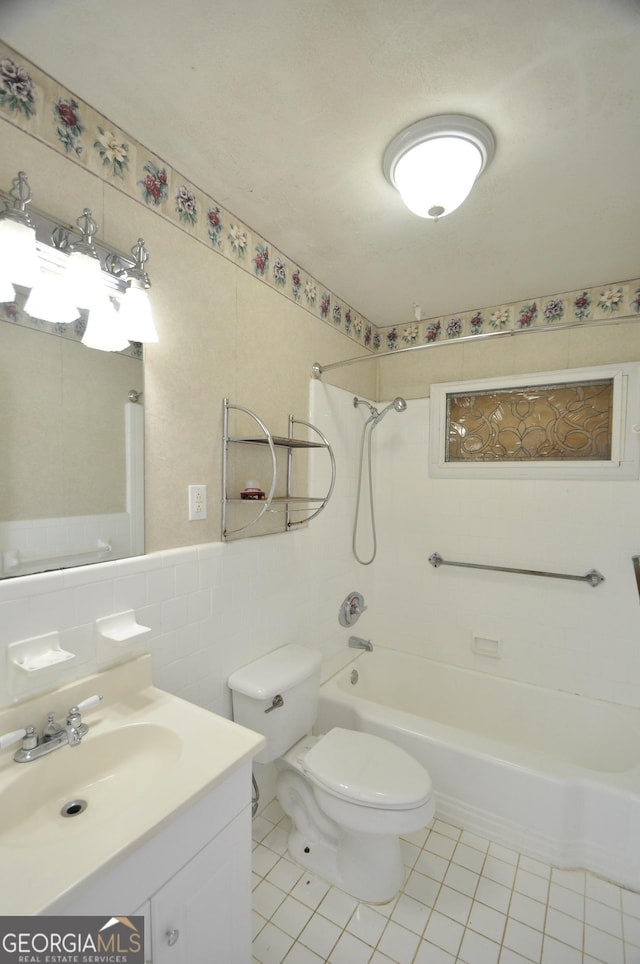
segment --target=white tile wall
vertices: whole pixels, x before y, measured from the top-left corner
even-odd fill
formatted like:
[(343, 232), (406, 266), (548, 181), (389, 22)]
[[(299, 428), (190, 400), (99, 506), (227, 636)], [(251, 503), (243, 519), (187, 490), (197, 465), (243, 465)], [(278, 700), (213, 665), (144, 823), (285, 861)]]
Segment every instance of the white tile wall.
[[(640, 606), (630, 557), (640, 551), (640, 481), (532, 481), (431, 479), (427, 470), (429, 400), (411, 400), (405, 414), (388, 418), (376, 428), (379, 553), (373, 590), (377, 609), (376, 636), (381, 644), (492, 673), (609, 700), (640, 706)], [(607, 580), (595, 589), (585, 583), (431, 566), (427, 558), (437, 550), (445, 559), (582, 574), (596, 567)], [(471, 653), (473, 635), (502, 641), (501, 659)]]
[(349, 591), (363, 588), (345, 535), (350, 506), (349, 446), (341, 435), (346, 394), (328, 392), (321, 417), (324, 425), (335, 419), (336, 450), (340, 469), (334, 498), (311, 527), (257, 539), (176, 549), (109, 563), (0, 581), (0, 706), (13, 702), (16, 696), (8, 690), (5, 649), (9, 643), (56, 630), (61, 633), (61, 646), (77, 655), (73, 661), (36, 680), (33, 691), (45, 690), (69, 679), (84, 676), (106, 664), (96, 649), (95, 619), (134, 608), (139, 623), (151, 627), (151, 635), (122, 651), (122, 659), (144, 648), (152, 651), (155, 683), (165, 689), (228, 717), (232, 711), (226, 681), (232, 670), (285, 643), (296, 642), (321, 649), (325, 658), (325, 675), (335, 671), (351, 657), (347, 647), (349, 631), (338, 625), (338, 607)]
[[(149, 626), (157, 685), (228, 716), (231, 703), (225, 680), (235, 668), (284, 643), (299, 642), (322, 650), (326, 677), (348, 661), (347, 639), (351, 631), (338, 625), (337, 608), (350, 590), (363, 591), (368, 607), (355, 632), (382, 646), (404, 649), (484, 671), (640, 706), (640, 608), (630, 558), (640, 550), (639, 482), (496, 482), (430, 479), (427, 473), (428, 400), (410, 400), (406, 413), (391, 413), (375, 429), (374, 446), (378, 556), (373, 566), (359, 566), (352, 557), (351, 544), (363, 411), (353, 407), (351, 394), (316, 381), (311, 384), (311, 418), (333, 442), (338, 469), (334, 498), (308, 529), (227, 544), (215, 543), (71, 570), (0, 581), (0, 706), (12, 701), (4, 669), (6, 644), (57, 629), (76, 659), (56, 674), (56, 680), (86, 675), (101, 665), (95, 650), (94, 620), (133, 607), (141, 623)], [(605, 574), (606, 582), (595, 590), (583, 583), (431, 567), (426, 560), (436, 550), (448, 558), (582, 573), (595, 566)], [(473, 634), (502, 640), (500, 660), (471, 653)], [(312, 488), (327, 475), (320, 457), (312, 473)]]

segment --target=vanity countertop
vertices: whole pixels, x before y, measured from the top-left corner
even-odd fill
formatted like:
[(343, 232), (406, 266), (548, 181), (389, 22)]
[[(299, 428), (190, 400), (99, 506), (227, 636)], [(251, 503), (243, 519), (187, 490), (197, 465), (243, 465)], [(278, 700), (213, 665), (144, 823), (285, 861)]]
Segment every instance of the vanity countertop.
[[(78, 747), (65, 746), (40, 759), (19, 765), (13, 759), (18, 743), (0, 752), (0, 915), (32, 915), (41, 913), (65, 894), (102, 873), (223, 782), (264, 747), (263, 736), (151, 685), (151, 656), (145, 655), (0, 711), (0, 735), (33, 723), (40, 730), (50, 711), (64, 721), (68, 708), (99, 692), (104, 699), (82, 717), (90, 729)], [(62, 817), (62, 808), (78, 809), (77, 801), (86, 801), (86, 809), (74, 816)], [(247, 782), (247, 807), (250, 802), (250, 786)]]

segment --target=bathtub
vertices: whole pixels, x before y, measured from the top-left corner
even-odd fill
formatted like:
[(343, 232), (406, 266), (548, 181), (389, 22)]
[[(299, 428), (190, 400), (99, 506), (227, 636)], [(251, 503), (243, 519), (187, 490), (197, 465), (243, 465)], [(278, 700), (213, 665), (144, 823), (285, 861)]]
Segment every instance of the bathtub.
[[(640, 890), (640, 710), (500, 678), (423, 658), (377, 647), (372, 653), (364, 652), (321, 687), (317, 732), (340, 726), (377, 734), (405, 748), (424, 765), (432, 777), (437, 803), (437, 817), (510, 848), (562, 868), (584, 868), (631, 889)], [(354, 668), (359, 678), (351, 683)]]

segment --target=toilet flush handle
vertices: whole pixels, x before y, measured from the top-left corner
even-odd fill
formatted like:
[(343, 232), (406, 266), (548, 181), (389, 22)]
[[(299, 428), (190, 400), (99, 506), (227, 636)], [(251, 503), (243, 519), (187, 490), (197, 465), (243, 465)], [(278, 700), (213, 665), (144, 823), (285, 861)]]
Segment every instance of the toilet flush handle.
[(264, 710), (264, 713), (269, 713), (276, 709), (281, 707), (285, 704), (282, 696), (278, 694), (273, 698), (271, 706), (270, 706)]

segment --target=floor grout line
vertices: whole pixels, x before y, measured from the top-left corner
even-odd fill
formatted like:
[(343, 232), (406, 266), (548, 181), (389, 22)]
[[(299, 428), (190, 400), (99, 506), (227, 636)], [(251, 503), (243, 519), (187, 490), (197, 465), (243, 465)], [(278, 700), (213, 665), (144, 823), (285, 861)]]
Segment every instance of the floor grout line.
[[(344, 917), (334, 911), (341, 924), (330, 916), (330, 900), (322, 913), (321, 906), (331, 893), (336, 902), (354, 900), (323, 881), (321, 888), (326, 888), (313, 908), (292, 893), (306, 875), (311, 880), (320, 880), (316, 875), (303, 870), (288, 891), (267, 878), (282, 860), (295, 864), (286, 851), (273, 850), (263, 841), (278, 827), (283, 833), (273, 837), (280, 840), (286, 831), (288, 818), (283, 816), (276, 822), (263, 816), (257, 830), (259, 839), (254, 841), (254, 852), (261, 846), (275, 855), (275, 860), (264, 875), (255, 871), (258, 881), (253, 890), (254, 895), (264, 881), (276, 890), (274, 900), (279, 901), (267, 916), (257, 909), (258, 918), (264, 920), (254, 936), (254, 960), (264, 964), (287, 964), (299, 961), (346, 961), (339, 946), (350, 939), (352, 948), (364, 948), (362, 962), (389, 960), (396, 964), (427, 964), (430, 946), (444, 964), (498, 964), (520, 960), (541, 964), (556, 964), (545, 952), (545, 943), (550, 947), (560, 945), (566, 962), (586, 961), (595, 964), (640, 964), (640, 947), (625, 939), (626, 931), (632, 931), (640, 943), (640, 895), (617, 887), (617, 907), (612, 907), (604, 898), (612, 895), (610, 888), (615, 886), (606, 881), (592, 885), (592, 895), (588, 894), (590, 882), (601, 880), (585, 872), (583, 891), (577, 891), (554, 880), (554, 867), (504, 847), (498, 848), (503, 857), (491, 852), (491, 843), (475, 835), (465, 835), (464, 831), (437, 820), (430, 827), (421, 846), (411, 842), (411, 833), (405, 841), (411, 849), (404, 848), (402, 853), (414, 858), (405, 867), (404, 883), (400, 895), (382, 909), (359, 901)], [(273, 918), (289, 897), (311, 912), (296, 938), (273, 922)], [(385, 920), (376, 939), (361, 936), (348, 929), (361, 908), (367, 908)], [(581, 949), (550, 932), (552, 917), (557, 917), (559, 931), (562, 920), (579, 924), (582, 934)], [(488, 920), (495, 914), (503, 918), (499, 941), (471, 925), (475, 907)], [(544, 908), (541, 927), (511, 914), (517, 902), (524, 904), (525, 899)], [(433, 885), (429, 902), (406, 891), (413, 874), (419, 874)], [(312, 943), (306, 943), (302, 936), (313, 920), (316, 929), (326, 927), (327, 941), (321, 955)], [(284, 937), (283, 945), (289, 944), (283, 954), (259, 941), (268, 924)], [(566, 907), (571, 905), (570, 895), (579, 896), (582, 910), (581, 919), (552, 904), (552, 887), (555, 883), (557, 898), (564, 897)], [(424, 921), (417, 930), (407, 925), (410, 904), (400, 902), (403, 895), (425, 910)], [(619, 936), (601, 928), (588, 920), (587, 899), (593, 902), (593, 915), (599, 914), (601, 927), (606, 919), (619, 921)], [(466, 938), (482, 950), (482, 960), (467, 961), (460, 955)], [(428, 855), (422, 867), (435, 857), (432, 868), (439, 867), (440, 880), (422, 872), (418, 865), (423, 855)], [(513, 931), (519, 933), (522, 943), (515, 947), (506, 944), (510, 921)], [(624, 911), (624, 894), (638, 899), (635, 903), (636, 915)], [(428, 932), (432, 921), (440, 927), (439, 944), (430, 941)], [(416, 950), (408, 957), (398, 956), (400, 939)], [(448, 896), (453, 894), (449, 914), (437, 907), (441, 897)], [(587, 927), (594, 931), (593, 942), (600, 941), (601, 952), (594, 945), (587, 954)], [(495, 874), (504, 873), (503, 881), (511, 877), (511, 885), (507, 886), (485, 873), (489, 868)], [(509, 892), (503, 909), (494, 906), (502, 896), (502, 891)], [(483, 854), (473, 870), (474, 859), (467, 850)], [(278, 810), (274, 800), (268, 807), (270, 814), (277, 816)], [(455, 861), (456, 851), (472, 866)], [(593, 954), (616, 954), (616, 961)], [(459, 905), (458, 916), (451, 916), (456, 901)], [(405, 916), (397, 915), (399, 906), (407, 908)], [(482, 881), (488, 882), (482, 895), (478, 894)], [(437, 853), (437, 847), (450, 854), (446, 858)], [(453, 845), (450, 849), (441, 841), (447, 837)], [(529, 931), (532, 935), (528, 947), (525, 941)], [(471, 840), (481, 843), (483, 847), (474, 847)], [(514, 862), (501, 858), (513, 855)], [(432, 838), (432, 850), (426, 846)], [(505, 865), (503, 871), (495, 861)], [(310, 957), (306, 949), (317, 957)], [(453, 867), (459, 869), (450, 874)], [(359, 932), (366, 933), (366, 927)]]

